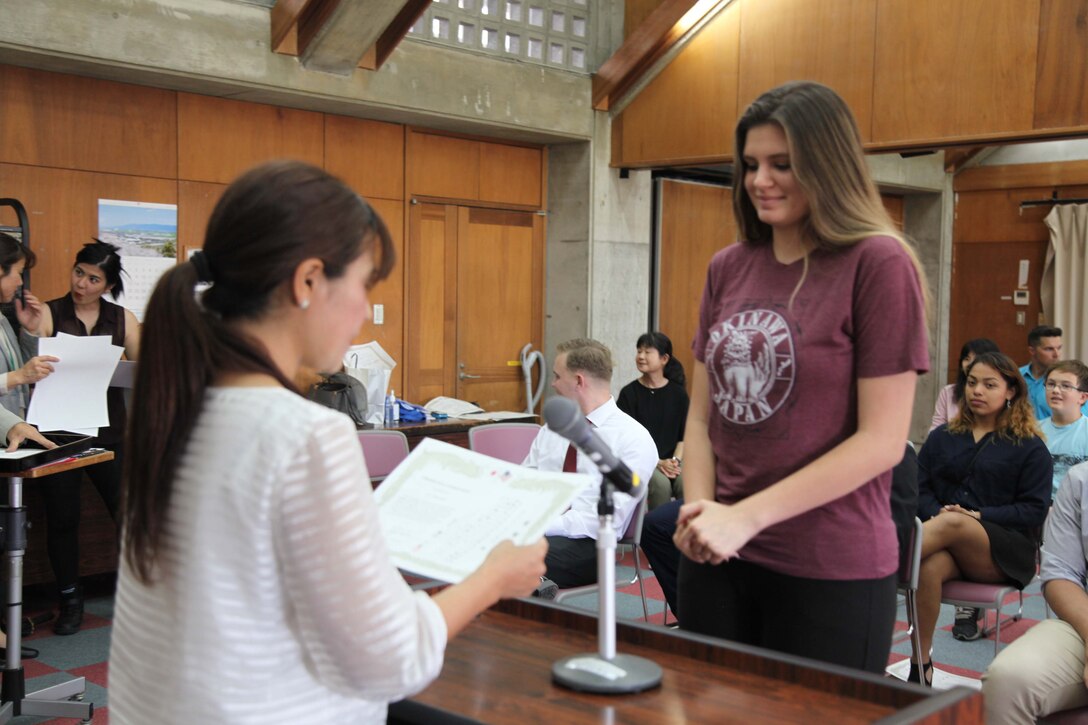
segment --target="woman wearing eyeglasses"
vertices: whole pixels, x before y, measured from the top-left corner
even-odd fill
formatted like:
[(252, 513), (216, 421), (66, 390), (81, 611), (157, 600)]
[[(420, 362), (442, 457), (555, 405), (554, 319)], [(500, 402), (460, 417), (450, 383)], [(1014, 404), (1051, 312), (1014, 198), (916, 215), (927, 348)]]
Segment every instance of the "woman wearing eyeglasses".
[[(930, 652), (939, 611), (943, 582), (956, 579), (999, 584), (1010, 583), (1022, 589), (1033, 578), (1040, 531), (1050, 506), (1052, 462), (1040, 435), (1025, 381), (1014, 363), (1006, 354), (990, 352), (978, 355), (967, 371), (964, 406), (951, 422), (932, 431), (919, 455), (919, 494), (918, 515), (923, 521), (922, 558), (917, 599), (922, 653)], [(912, 662), (910, 680), (932, 684), (932, 662)]]
[(1053, 460), (1053, 495), (1057, 494), (1059, 485), (1070, 467), (1088, 460), (1088, 419), (1081, 410), (1088, 399), (1088, 366), (1077, 360), (1066, 360), (1054, 364), (1047, 371), (1044, 384), (1047, 402), (1051, 410), (1051, 416), (1039, 422)]

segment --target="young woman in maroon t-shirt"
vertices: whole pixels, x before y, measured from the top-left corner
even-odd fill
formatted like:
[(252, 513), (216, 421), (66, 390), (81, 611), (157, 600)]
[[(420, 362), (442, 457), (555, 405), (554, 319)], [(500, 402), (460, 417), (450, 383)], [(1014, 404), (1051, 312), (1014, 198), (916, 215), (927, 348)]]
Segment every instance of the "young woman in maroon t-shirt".
[(693, 392), (685, 436), (685, 505), (680, 512), (675, 542), (685, 556), (679, 569), (679, 622), (686, 629), (877, 672), (885, 667), (894, 620), (898, 547), (889, 507), (890, 469), (904, 456), (917, 375), (928, 369), (922, 274), (915, 255), (892, 223), (868, 174), (857, 126), (845, 103), (829, 87), (797, 81), (766, 92), (746, 110), (736, 129), (737, 173), (733, 202), (741, 241), (716, 254), (709, 268), (694, 348)]

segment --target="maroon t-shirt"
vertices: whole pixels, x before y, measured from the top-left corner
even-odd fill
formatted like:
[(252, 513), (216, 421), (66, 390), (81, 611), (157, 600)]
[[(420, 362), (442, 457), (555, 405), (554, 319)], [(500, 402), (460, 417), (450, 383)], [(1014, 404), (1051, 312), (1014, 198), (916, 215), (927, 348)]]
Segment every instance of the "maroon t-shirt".
[[(807, 275), (789, 310), (789, 299), (802, 274), (803, 260), (786, 266), (775, 259), (771, 245), (735, 244), (717, 253), (710, 264), (693, 351), (706, 366), (710, 382), (709, 435), (717, 463), (716, 499), (730, 504), (770, 486), (829, 451), (852, 434), (857, 428), (857, 379), (929, 370), (923, 298), (915, 269), (901, 244), (891, 237), (873, 237), (840, 251), (812, 251)], [(889, 504), (891, 476), (889, 471), (841, 498), (759, 532), (740, 552), (740, 558), (787, 575), (830, 580), (871, 579), (887, 576), (897, 570), (897, 542)]]

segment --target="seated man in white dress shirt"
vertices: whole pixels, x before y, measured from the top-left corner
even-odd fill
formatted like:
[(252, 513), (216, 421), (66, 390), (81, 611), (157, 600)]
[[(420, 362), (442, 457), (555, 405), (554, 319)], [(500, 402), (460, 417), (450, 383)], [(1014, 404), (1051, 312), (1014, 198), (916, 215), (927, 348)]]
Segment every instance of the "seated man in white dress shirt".
[[(644, 482), (637, 494), (640, 498), (617, 492), (614, 496), (614, 524), (619, 538), (625, 532), (657, 463), (657, 448), (649, 433), (641, 424), (618, 408), (611, 394), (612, 356), (608, 348), (599, 342), (589, 339), (573, 339), (559, 345), (553, 368), (553, 388), (562, 396), (576, 402), (597, 434), (626, 465)], [(546, 578), (563, 588), (595, 583), (597, 579), (596, 558), (596, 542), (598, 527), (597, 505), (602, 477), (595, 464), (581, 452), (569, 452), (569, 441), (544, 426), (534, 441), (523, 465), (534, 469), (585, 473), (592, 477), (593, 483), (580, 493), (567, 511), (549, 525), (545, 533), (549, 543)]]
[(1056, 494), (1046, 522), (1042, 551), (1041, 577), (1045, 599), (1057, 617), (1044, 619), (1002, 650), (982, 677), (986, 722), (991, 725), (1030, 725), (1049, 714), (1088, 705), (1088, 590), (1088, 463), (1082, 463), (1069, 469)]

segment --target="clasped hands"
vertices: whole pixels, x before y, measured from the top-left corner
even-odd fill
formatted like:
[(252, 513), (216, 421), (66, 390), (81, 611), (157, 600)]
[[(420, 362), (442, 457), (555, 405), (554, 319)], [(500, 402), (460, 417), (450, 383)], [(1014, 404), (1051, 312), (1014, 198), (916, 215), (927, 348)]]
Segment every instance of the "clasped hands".
[(737, 505), (728, 505), (710, 501), (701, 500), (682, 505), (678, 516), (677, 529), (673, 538), (678, 549), (690, 559), (698, 563), (720, 564), (733, 558), (738, 552), (758, 531), (757, 524)]
[(946, 512), (953, 512), (963, 514), (971, 517), (977, 520), (981, 519), (981, 512), (967, 509), (957, 504), (949, 504), (944, 506), (939, 510), (937, 515)]

